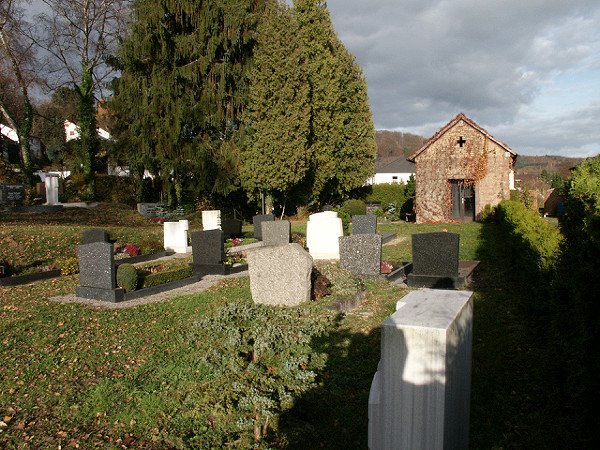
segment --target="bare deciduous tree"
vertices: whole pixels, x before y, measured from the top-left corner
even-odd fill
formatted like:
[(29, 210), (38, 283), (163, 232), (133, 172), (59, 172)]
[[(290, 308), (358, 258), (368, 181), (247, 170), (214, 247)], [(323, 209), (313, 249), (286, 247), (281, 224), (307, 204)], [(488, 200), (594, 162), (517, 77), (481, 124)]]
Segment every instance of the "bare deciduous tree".
[(0, 4), (0, 56), (1, 60), (0, 73), (0, 116), (4, 118), (7, 124), (16, 131), (19, 142), (20, 156), (20, 162), (24, 183), (29, 194), (33, 185), (33, 171), (30, 150), (30, 140), (33, 121), (34, 109), (30, 97), (30, 88), (36, 77), (36, 71), (34, 70), (35, 56), (33, 49), (33, 42), (27, 38), (27, 31), (28, 24), (24, 17), (23, 0), (3, 0)]
[(95, 163), (98, 146), (96, 131), (96, 95), (102, 97), (107, 81), (115, 73), (106, 60), (115, 54), (119, 40), (125, 31), (130, 13), (129, 0), (41, 0), (46, 6), (48, 11), (37, 16), (38, 33), (34, 41), (46, 52), (47, 65), (51, 86), (71, 85), (78, 92), (80, 100), (78, 119), (84, 176), (86, 176), (88, 194), (91, 198), (95, 192)]

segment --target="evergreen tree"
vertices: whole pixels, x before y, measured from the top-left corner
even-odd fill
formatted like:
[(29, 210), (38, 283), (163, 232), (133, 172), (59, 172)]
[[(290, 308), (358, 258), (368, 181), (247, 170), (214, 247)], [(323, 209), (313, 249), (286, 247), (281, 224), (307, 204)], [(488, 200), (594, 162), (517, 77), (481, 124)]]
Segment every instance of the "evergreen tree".
[(192, 178), (199, 190), (225, 194), (237, 187), (239, 158), (237, 143), (240, 118), (247, 96), (247, 73), (255, 42), (254, 33), (266, 0), (152, 0), (134, 2), (134, 22), (129, 36), (122, 47), (120, 57), (122, 76), (118, 83), (118, 91), (114, 104), (120, 115), (128, 121), (133, 142), (138, 150), (136, 156), (143, 164), (156, 166), (166, 181), (171, 180), (177, 202), (181, 202), (184, 178)]
[(278, 197), (293, 196), (296, 202), (317, 203), (340, 203), (353, 190), (360, 187), (372, 175), (376, 151), (375, 136), (365, 83), (360, 69), (334, 32), (325, 2), (318, 0), (296, 0), (292, 12), (280, 2), (275, 2), (260, 30), (254, 70), (251, 77), (251, 90), (246, 124), (248, 132), (242, 155), (242, 178), (245, 187), (251, 191), (266, 190)]
[(309, 89), (307, 77), (304, 70), (305, 58), (302, 42), (297, 37), (299, 33), (298, 24), (289, 7), (278, 2), (273, 2), (268, 7), (265, 16), (258, 28), (257, 46), (254, 56), (254, 67), (250, 76), (250, 89), (248, 107), (245, 116), (248, 132), (241, 154), (241, 173), (242, 183), (247, 192), (255, 196), (259, 192), (267, 192), (276, 197), (280, 197), (284, 205), (291, 192), (306, 176), (311, 162), (311, 150), (308, 144), (310, 118)]
[(367, 94), (366, 84), (359, 67), (336, 35), (324, 0), (295, 0), (294, 5), (300, 28), (300, 36), (305, 47), (306, 67), (310, 89), (310, 104), (311, 110), (309, 144), (313, 156), (311, 169), (314, 177), (312, 184), (312, 202), (339, 202), (352, 190), (361, 186), (373, 174), (376, 151), (375, 134)]

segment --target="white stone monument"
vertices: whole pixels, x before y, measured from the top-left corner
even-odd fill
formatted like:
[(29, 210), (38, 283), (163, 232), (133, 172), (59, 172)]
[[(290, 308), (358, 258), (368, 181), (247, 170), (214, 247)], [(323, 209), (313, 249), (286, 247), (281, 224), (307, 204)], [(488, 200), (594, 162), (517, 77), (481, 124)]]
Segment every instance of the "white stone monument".
[(381, 349), (381, 358), (371, 386), (369, 401), (368, 445), (371, 450), (390, 449), (468, 449), (472, 339), (472, 292), (462, 291), (423, 289), (409, 293), (397, 303), (396, 312), (384, 321), (382, 328)]
[(221, 230), (221, 210), (208, 210), (206, 211), (202, 211), (202, 221), (203, 231), (216, 230)]
[(58, 175), (50, 174), (46, 174), (44, 181), (45, 185), (46, 193), (46, 205), (59, 205), (58, 196), (59, 180)]
[(339, 259), (339, 237), (343, 235), (343, 229), (342, 220), (337, 216), (337, 212), (331, 211), (326, 211), (310, 215), (307, 224), (307, 245), (310, 254), (315, 260), (332, 259)]
[(191, 246), (188, 246), (188, 242), (189, 220), (180, 220), (177, 222), (164, 222), (164, 247), (166, 251), (172, 251), (176, 253), (187, 253), (191, 252)]

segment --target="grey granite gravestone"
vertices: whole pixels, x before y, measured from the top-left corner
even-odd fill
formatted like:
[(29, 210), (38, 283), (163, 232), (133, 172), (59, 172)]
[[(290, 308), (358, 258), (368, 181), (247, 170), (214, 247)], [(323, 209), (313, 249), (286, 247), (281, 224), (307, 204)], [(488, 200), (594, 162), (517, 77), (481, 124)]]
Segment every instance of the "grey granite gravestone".
[(261, 227), (262, 222), (269, 221), (274, 221), (274, 215), (272, 214), (265, 214), (263, 215), (257, 215), (253, 216), (254, 238), (258, 240), (262, 241), (262, 225)]
[(286, 220), (279, 220), (277, 221), (265, 221), (261, 223), (262, 231), (262, 240), (265, 246), (285, 245), (290, 243), (291, 229), (291, 223)]
[(339, 237), (340, 259), (340, 266), (354, 274), (372, 276), (380, 274), (381, 266), (381, 256), (382, 240), (381, 235), (375, 234), (359, 234), (357, 235), (345, 236)]
[(367, 234), (375, 234), (377, 225), (377, 217), (374, 215), (369, 214), (365, 215), (356, 215), (352, 217), (352, 235)]
[(270, 247), (263, 247), (250, 250), (247, 257), (251, 292), (254, 303), (271, 305), (294, 306), (310, 300), (311, 284), (311, 275), (313, 264), (313, 260), (309, 253), (298, 244), (293, 243), (285, 245)]
[(80, 275), (80, 285), (76, 287), (76, 293), (78, 297), (101, 300), (112, 302), (118, 302), (124, 299), (124, 290), (116, 287), (115, 267), (113, 253), (113, 245), (108, 242), (93, 242), (88, 244), (78, 245), (78, 252)]
[(412, 273), (408, 274), (408, 285), (411, 287), (423, 287), (443, 289), (451, 289), (461, 287), (459, 276), (459, 235), (454, 233), (440, 232), (432, 233), (412, 234), (412, 246), (413, 262)]
[(142, 203), (137, 203), (137, 210), (140, 215), (147, 217), (153, 217), (156, 215), (158, 208), (159, 203), (147, 202), (140, 202)]
[(107, 232), (103, 229), (91, 229), (87, 230), (84, 230), (82, 240), (82, 244), (88, 244), (96, 242), (109, 242), (109, 236)]
[(226, 239), (241, 236), (242, 234), (242, 221), (237, 219), (225, 218), (221, 218), (221, 228), (224, 234), (224, 238)]
[(208, 230), (206, 231), (196, 231), (191, 233), (193, 265), (193, 270), (195, 274), (227, 274), (229, 269), (224, 263), (225, 258), (223, 230)]

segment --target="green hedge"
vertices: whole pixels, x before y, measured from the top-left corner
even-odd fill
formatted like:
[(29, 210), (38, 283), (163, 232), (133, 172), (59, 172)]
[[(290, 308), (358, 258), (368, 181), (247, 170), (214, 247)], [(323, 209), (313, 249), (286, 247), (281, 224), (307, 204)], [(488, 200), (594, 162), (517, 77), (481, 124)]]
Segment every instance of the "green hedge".
[(399, 208), (403, 205), (406, 200), (405, 195), (405, 186), (402, 182), (397, 184), (377, 184), (372, 186), (372, 193), (369, 194), (366, 199), (370, 203), (381, 203), (382, 207), (384, 207), (390, 204), (394, 204)]
[(494, 216), (495, 220), (500, 226), (503, 236), (505, 249), (510, 257), (511, 264), (518, 278), (528, 284), (548, 285), (556, 267), (561, 239), (561, 234), (555, 226), (547, 222), (536, 213), (530, 210), (521, 202), (510, 200), (504, 200), (496, 208)]
[(177, 269), (168, 271), (152, 273), (145, 275), (140, 276), (140, 282), (141, 288), (144, 288), (161, 285), (166, 283), (183, 279), (192, 276), (193, 272), (191, 267), (184, 267)]

